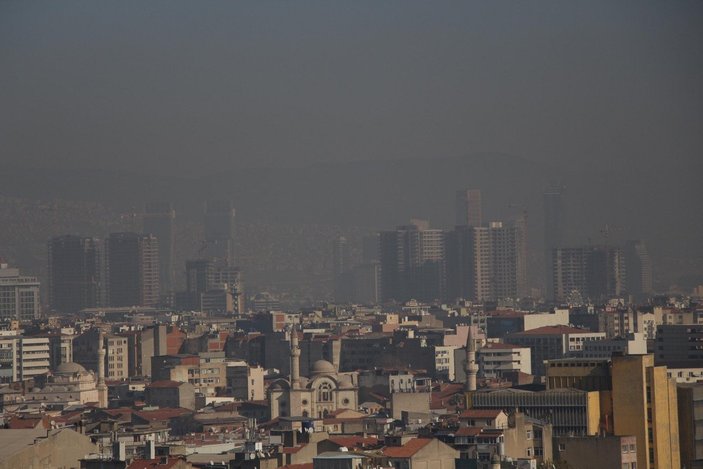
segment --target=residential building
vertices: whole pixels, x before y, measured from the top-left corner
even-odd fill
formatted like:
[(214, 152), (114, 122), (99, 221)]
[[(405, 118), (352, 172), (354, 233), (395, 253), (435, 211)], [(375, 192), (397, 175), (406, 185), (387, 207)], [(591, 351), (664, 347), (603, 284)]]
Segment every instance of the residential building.
[(565, 214), (563, 206), (563, 196), (561, 188), (554, 186), (547, 189), (543, 194), (544, 222), (544, 245), (546, 298), (550, 300), (555, 298), (554, 291), (554, 287), (555, 283), (553, 266), (555, 249), (563, 247), (565, 240), (564, 234), (565, 228)]
[(227, 200), (211, 200), (206, 203), (205, 210), (205, 255), (207, 258), (214, 259), (217, 263), (232, 266), (236, 266), (236, 246), (235, 242), (236, 238), (235, 210), (231, 201)]
[(96, 238), (65, 235), (52, 238), (48, 243), (49, 305), (52, 310), (62, 313), (72, 314), (87, 308), (93, 308), (104, 305), (105, 299), (105, 261), (102, 241)]
[(215, 396), (220, 388), (226, 388), (226, 363), (223, 356), (218, 360), (213, 360), (195, 355), (180, 354), (176, 355), (152, 356), (152, 379), (187, 382), (193, 385), (198, 392), (206, 396)]
[(128, 340), (126, 337), (113, 335), (106, 335), (104, 339), (106, 351), (106, 369), (106, 378), (112, 380), (123, 380), (128, 378), (129, 374), (129, 361)]
[(144, 235), (133, 233), (112, 233), (106, 241), (107, 262), (108, 296), (109, 305), (113, 307), (138, 306), (154, 306), (158, 304), (160, 297), (160, 290), (158, 250), (158, 241), (155, 235)]
[(680, 460), (679, 433), (671, 430), (678, 428), (678, 416), (676, 386), (675, 382), (667, 377), (665, 366), (655, 366), (654, 355), (639, 355), (637, 356), (614, 356), (612, 362), (612, 400), (614, 419), (614, 434), (621, 436), (636, 436), (638, 467), (647, 469), (681, 467)]
[(625, 264), (627, 268), (627, 293), (631, 295), (638, 301), (646, 300), (653, 292), (653, 283), (652, 262), (645, 243), (641, 240), (632, 240), (625, 243), (624, 252)]
[(679, 422), (678, 432), (680, 440), (680, 449), (681, 467), (696, 469), (703, 467), (703, 384), (699, 383), (695, 384), (677, 385), (678, 422)]
[(145, 400), (147, 405), (165, 408), (183, 408), (193, 410), (196, 408), (195, 395), (195, 387), (191, 384), (187, 382), (171, 381), (165, 381), (155, 381), (145, 387)]
[(380, 252), (382, 300), (387, 301), (395, 300), (400, 302), (415, 299), (422, 301), (430, 301), (440, 299), (444, 296), (444, 231), (435, 229), (429, 229), (429, 224), (424, 221), (414, 220), (412, 224), (398, 227), (392, 231), (385, 231), (380, 233)]
[(598, 301), (622, 296), (625, 292), (626, 280), (625, 260), (622, 250), (618, 248), (599, 246), (587, 246), (571, 248), (556, 248), (553, 255), (554, 300), (563, 303), (581, 304), (587, 300)]
[(557, 460), (567, 463), (569, 468), (578, 469), (590, 469), (596, 467), (611, 468), (634, 469), (641, 467), (637, 458), (637, 442), (635, 436), (604, 436), (563, 436), (555, 439)]
[(60, 328), (62, 329), (48, 335), (50, 346), (50, 367), (52, 370), (57, 368), (62, 363), (73, 362), (73, 340), (75, 337), (75, 330), (72, 328)]
[(534, 313), (529, 313), (521, 311), (507, 310), (500, 310), (487, 312), (486, 322), (487, 332), (490, 338), (502, 338), (509, 334), (526, 331), (548, 326), (568, 326), (570, 323), (569, 309), (556, 309), (552, 312)]
[(480, 189), (465, 189), (456, 191), (455, 206), (455, 226), (470, 226), (477, 227), (482, 225), (482, 198)]
[(531, 351), (529, 347), (525, 347), (504, 343), (490, 342), (477, 350), (477, 358), (479, 370), (478, 374), (486, 378), (502, 378), (506, 373), (517, 372), (528, 374), (532, 374), (531, 361)]
[(687, 324), (669, 324), (667, 325), (658, 325), (655, 343), (655, 360), (658, 365), (663, 365), (674, 368), (698, 368), (703, 366), (703, 325)]
[(382, 452), (383, 456), (387, 459), (389, 467), (404, 468), (410, 469), (426, 467), (432, 467), (438, 469), (447, 469), (455, 467), (455, 461), (459, 456), (459, 452), (450, 446), (437, 439), (421, 438), (410, 438), (394, 437), (386, 436), (386, 445)]
[(583, 343), (583, 349), (581, 355), (584, 358), (591, 358), (610, 359), (614, 354), (631, 355), (642, 355), (647, 353), (647, 343), (643, 333), (636, 332), (628, 333), (623, 336), (595, 341), (587, 341)]
[(511, 334), (506, 337), (506, 341), (513, 344), (531, 349), (532, 370), (534, 374), (543, 376), (545, 372), (544, 361), (561, 358), (569, 354), (580, 353), (583, 349), (583, 344), (588, 341), (601, 340), (605, 338), (605, 333), (599, 332), (590, 332), (586, 330), (567, 326), (547, 326), (527, 331)]
[(174, 284), (174, 261), (175, 227), (174, 228), (176, 213), (171, 203), (167, 202), (150, 202), (145, 205), (143, 220), (143, 233), (154, 235), (158, 240), (159, 278), (161, 293), (165, 294), (173, 290)]
[(36, 277), (22, 276), (18, 268), (10, 268), (7, 264), (0, 261), (0, 320), (15, 320), (23, 322), (31, 321), (38, 318), (41, 312), (40, 303), (40, 284)]
[(244, 401), (250, 400), (253, 401), (260, 401), (266, 398), (264, 390), (264, 382), (265, 370), (259, 366), (250, 366), (245, 362), (228, 362), (226, 369), (226, 383), (227, 389), (236, 399)]
[(487, 226), (459, 226), (453, 231), (446, 234), (446, 257), (447, 297), (452, 300), (463, 298), (480, 302), (510, 298), (515, 299), (525, 294), (526, 286), (526, 235), (524, 222), (522, 218), (512, 223), (492, 222)]
[(21, 337), (18, 339), (17, 372), (18, 380), (27, 380), (48, 373), (50, 364), (49, 341), (48, 337)]

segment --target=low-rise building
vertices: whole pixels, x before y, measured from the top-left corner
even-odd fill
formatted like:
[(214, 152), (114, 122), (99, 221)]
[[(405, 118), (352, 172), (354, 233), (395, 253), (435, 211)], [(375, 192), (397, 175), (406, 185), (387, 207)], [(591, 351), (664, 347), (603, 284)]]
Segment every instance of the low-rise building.
[(437, 439), (421, 438), (398, 438), (386, 437), (386, 446), (382, 452), (390, 467), (414, 469), (412, 468), (431, 467), (437, 469), (447, 469), (455, 467), (455, 461), (459, 456), (459, 451), (444, 443)]
[(610, 468), (635, 469), (639, 467), (637, 456), (637, 442), (634, 436), (611, 436), (564, 436), (555, 438), (556, 450), (556, 459), (567, 463), (569, 468), (578, 469), (589, 469), (597, 467)]
[(532, 374), (531, 359), (531, 350), (527, 347), (523, 347), (510, 344), (491, 342), (477, 350), (477, 360), (479, 368), (479, 375), (488, 378), (502, 378), (505, 373), (518, 372), (528, 374)]
[(183, 408), (192, 410), (196, 410), (195, 387), (189, 383), (185, 382), (171, 381), (156, 381), (145, 387), (145, 398), (147, 405), (165, 408)]
[(250, 366), (245, 362), (240, 361), (238, 362), (228, 362), (226, 368), (226, 383), (227, 389), (236, 399), (244, 401), (252, 400), (257, 401), (265, 399), (264, 380), (265, 370), (258, 366), (254, 367)]
[(605, 339), (605, 333), (599, 332), (590, 332), (586, 330), (567, 326), (547, 326), (527, 331), (511, 334), (506, 337), (506, 342), (531, 349), (532, 368), (533, 374), (543, 376), (545, 372), (544, 361), (561, 358), (568, 355), (582, 352), (585, 342)]

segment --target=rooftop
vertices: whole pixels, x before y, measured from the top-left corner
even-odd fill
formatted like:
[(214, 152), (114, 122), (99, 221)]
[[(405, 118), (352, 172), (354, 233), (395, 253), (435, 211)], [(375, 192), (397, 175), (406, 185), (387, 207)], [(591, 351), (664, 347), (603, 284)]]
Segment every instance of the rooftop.
[(545, 326), (525, 331), (515, 333), (510, 335), (514, 336), (535, 335), (559, 335), (566, 334), (587, 333), (591, 333), (591, 331), (584, 329), (561, 325), (556, 326)]
[(393, 458), (407, 458), (411, 457), (431, 442), (433, 440), (426, 438), (413, 438), (404, 445), (395, 447), (387, 447), (383, 449), (383, 453), (386, 457)]

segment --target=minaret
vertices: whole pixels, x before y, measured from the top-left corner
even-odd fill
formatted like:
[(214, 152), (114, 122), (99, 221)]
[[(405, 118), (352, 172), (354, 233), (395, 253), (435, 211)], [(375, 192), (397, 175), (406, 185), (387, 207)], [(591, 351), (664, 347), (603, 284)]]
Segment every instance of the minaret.
[(291, 360), (291, 389), (299, 389), (300, 385), (300, 349), (298, 343), (298, 339), (297, 330), (294, 326), (291, 330), (291, 350), (290, 354)]
[(98, 380), (97, 384), (98, 398), (98, 406), (101, 408), (108, 408), (108, 390), (105, 381), (105, 360), (104, 337), (102, 331), (99, 332), (98, 357)]
[(476, 346), (472, 331), (474, 326), (470, 324), (467, 336), (465, 370), (466, 374), (465, 391), (469, 392), (476, 391), (476, 379), (478, 368), (476, 361)]

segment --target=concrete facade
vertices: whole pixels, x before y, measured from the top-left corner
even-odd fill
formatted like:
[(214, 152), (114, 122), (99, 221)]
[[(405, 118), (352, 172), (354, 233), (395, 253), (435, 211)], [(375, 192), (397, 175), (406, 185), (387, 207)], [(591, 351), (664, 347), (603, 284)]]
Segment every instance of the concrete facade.
[(619, 436), (632, 435), (637, 438), (637, 453), (638, 467), (647, 469), (680, 467), (679, 437), (677, 432), (671, 430), (678, 427), (678, 417), (676, 387), (675, 382), (666, 377), (666, 367), (655, 367), (653, 355), (614, 357), (612, 374), (613, 390), (614, 434)]

